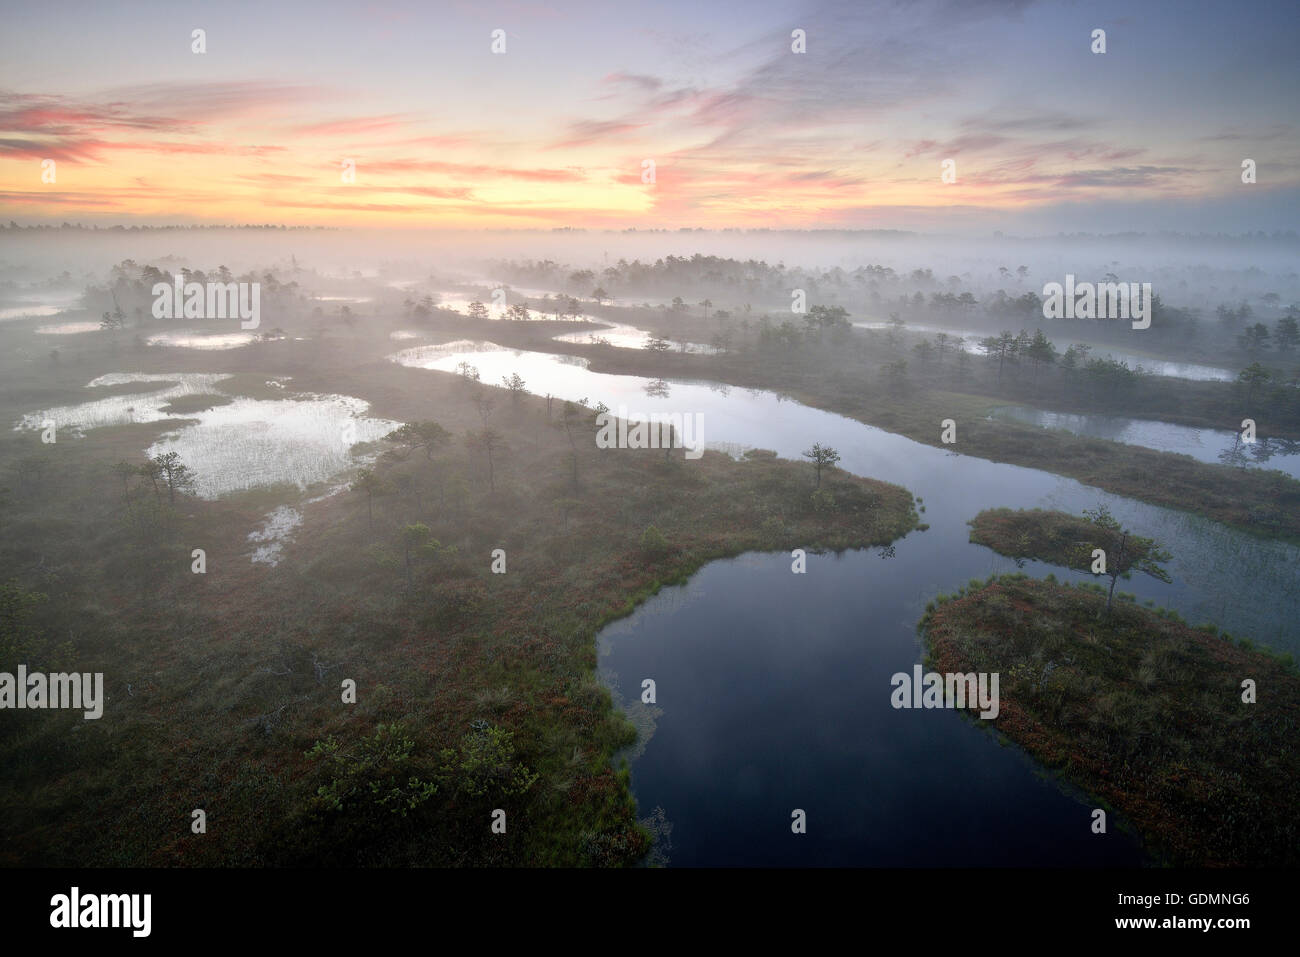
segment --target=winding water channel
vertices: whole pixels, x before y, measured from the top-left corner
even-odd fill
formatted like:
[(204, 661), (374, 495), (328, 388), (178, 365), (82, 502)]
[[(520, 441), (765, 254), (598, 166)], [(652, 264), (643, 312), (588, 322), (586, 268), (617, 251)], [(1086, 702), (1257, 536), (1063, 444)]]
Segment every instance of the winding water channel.
[[(486, 347), (458, 352), (410, 350), (393, 357), (407, 365), (449, 371), (465, 360), (491, 383), (518, 372), (532, 393), (625, 406), (630, 419), (658, 412), (703, 413), (703, 439), (714, 447), (758, 446), (795, 460), (813, 441), (833, 445), (848, 471), (902, 485), (924, 500), (929, 530), (909, 533), (890, 554), (877, 549), (809, 557), (806, 575), (792, 575), (788, 554), (756, 554), (710, 563), (683, 586), (669, 588), (599, 635), (601, 675), (643, 734), (629, 758), (634, 792), (644, 815), (661, 806), (672, 826), (669, 862), (675, 865), (1071, 866), (1136, 865), (1145, 859), (1135, 839), (1113, 826), (1107, 836), (1090, 833), (1090, 804), (1063, 789), (1017, 749), (955, 712), (892, 709), (890, 675), (911, 670), (922, 654), (915, 627), (928, 599), (993, 572), (1014, 570), (1014, 563), (968, 541), (967, 521), (983, 508), (1040, 506), (1077, 513), (1104, 501), (1125, 525), (1162, 541), (1173, 553), (1171, 585), (1136, 577), (1121, 589), (1284, 651), (1300, 652), (1300, 589), (1295, 588), (1300, 548), (1253, 538), (1205, 519), (1116, 496), (1046, 472), (1005, 464), (930, 446), (762, 391), (736, 389), (703, 382), (667, 382), (592, 372), (581, 359)], [(1030, 562), (1027, 573), (1080, 580), (1085, 576)], [(657, 704), (640, 704), (642, 679), (656, 680)], [(807, 812), (807, 834), (791, 833), (792, 810)]]

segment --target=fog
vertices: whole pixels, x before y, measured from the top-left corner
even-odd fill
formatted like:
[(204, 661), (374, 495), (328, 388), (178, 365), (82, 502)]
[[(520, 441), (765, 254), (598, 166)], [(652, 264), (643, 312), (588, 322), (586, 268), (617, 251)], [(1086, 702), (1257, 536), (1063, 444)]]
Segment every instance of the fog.
[[(967, 608), (1020, 614), (996, 595), (1010, 587), (1050, 606), (1027, 625), (997, 622), (995, 639), (1035, 629), (1021, 662), (993, 661), (1006, 697), (1037, 694), (1060, 661), (1070, 666), (1085, 730), (1132, 750), (1129, 767), (1146, 767), (1150, 737), (1114, 720), (1116, 699), (1091, 697), (1120, 644), (1124, 668), (1107, 677), (1134, 705), (1133, 727), (1204, 739), (1228, 721), (1162, 716), (1219, 694), (1241, 668), (1282, 688), (1300, 644), (1300, 284), (1296, 236), (964, 236), (894, 232), (415, 232), (269, 228), (108, 230), (0, 228), (0, 528), (6, 662), (73, 660), (79, 673), (103, 673), (115, 757), (84, 759), (91, 737), (33, 723), (0, 747), (52, 753), (0, 789), (15, 834), (24, 860), (45, 859), (47, 834), (64, 862), (193, 863), (194, 845), (158, 851), (154, 818), (136, 815), (138, 785), (156, 816), (177, 814), (166, 781), (203, 779), (232, 826), (198, 847), (205, 863), (344, 864), (663, 863), (672, 826), (685, 864), (1137, 865), (1154, 859), (1130, 836), (1103, 845), (1079, 824), (1093, 799), (1045, 785), (1039, 765), (946, 713), (898, 723), (889, 677), (919, 669), (917, 630), (956, 587), (992, 590)], [(1155, 555), (1116, 596), (1068, 554), (1030, 549), (1028, 534), (992, 544), (973, 537), (973, 523), (1010, 520), (1064, 527), (1050, 542), (1104, 533), (1102, 555)], [(1205, 861), (1225, 842), (1251, 863), (1285, 858), (1290, 799), (1271, 799), (1203, 851), (1194, 825), (1179, 831), (1185, 860)], [(1049, 283), (1150, 286), (1144, 325), (1105, 310), (1065, 318), (1046, 308)], [(779, 825), (793, 800), (843, 821), (889, 820), (888, 847), (871, 836), (790, 844)], [(1238, 724), (1212, 755), (1236, 803), (1274, 779), (1239, 773)], [(494, 844), (482, 822), (504, 808), (566, 837)], [(177, 741), (199, 742), (203, 760), (175, 770), (188, 745), (154, 746), (159, 712)], [(77, 810), (90, 786), (112, 794), (106, 829)], [(655, 707), (636, 690), (648, 673), (690, 706)], [(632, 439), (648, 421), (676, 423), (663, 444)], [(51, 774), (64, 799), (43, 806), (27, 799)], [(775, 795), (795, 766), (808, 796)], [(845, 788), (851, 774), (890, 786)], [(95, 824), (90, 846), (65, 838)]]
[[(341, 287), (331, 281), (360, 277), (458, 281), (491, 278), (492, 263), (503, 260), (552, 260), (566, 268), (598, 270), (621, 259), (650, 262), (668, 256), (708, 255), (809, 270), (854, 269), (872, 264), (889, 268), (901, 276), (927, 268), (941, 284), (954, 275), (972, 292), (1041, 290), (1045, 282), (1061, 281), (1067, 273), (1082, 277), (1112, 273), (1125, 281), (1151, 282), (1167, 304), (1189, 306), (1276, 294), (1286, 303), (1300, 301), (1299, 239), (1294, 235), (1228, 237), (1139, 235), (1062, 237), (1058, 236), (963, 238), (918, 233), (623, 231), (445, 232), (278, 229), (100, 231), (35, 229), (0, 231), (0, 308), (43, 289), (48, 293), (106, 279), (109, 268), (126, 259), (158, 266), (210, 269), (222, 264), (237, 272), (298, 266), (315, 271), (320, 292)], [(1027, 279), (1011, 283), (999, 278), (999, 267), (1014, 270), (1027, 265)], [(65, 272), (72, 283), (56, 284)]]

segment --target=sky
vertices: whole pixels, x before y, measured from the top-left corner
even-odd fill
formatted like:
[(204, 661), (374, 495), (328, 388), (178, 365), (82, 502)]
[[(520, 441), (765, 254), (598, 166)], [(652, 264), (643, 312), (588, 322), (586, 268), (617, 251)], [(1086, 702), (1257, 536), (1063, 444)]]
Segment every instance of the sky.
[[(683, 228), (901, 229), (1032, 233), (1149, 231), (1234, 232), (1300, 228), (1299, 2), (945, 0), (778, 3), (767, 0), (436, 2), (17, 3), (5, 0), (0, 41), (0, 219), (26, 223), (146, 224), (247, 223), (398, 228)], [(1245, 159), (1255, 162), (1256, 183), (1241, 182)], [(1105, 31), (1106, 53), (1092, 52), (1097, 29)], [(193, 52), (195, 29), (203, 29), (206, 53)], [(795, 30), (805, 31), (805, 53), (793, 52)], [(491, 49), (503, 30), (504, 53)], [(956, 181), (943, 182), (948, 159)]]

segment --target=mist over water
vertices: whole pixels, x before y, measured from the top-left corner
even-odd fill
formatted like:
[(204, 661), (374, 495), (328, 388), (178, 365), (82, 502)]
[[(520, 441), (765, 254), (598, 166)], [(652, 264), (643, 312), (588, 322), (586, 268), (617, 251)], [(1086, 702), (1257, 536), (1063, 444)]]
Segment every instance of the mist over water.
[(801, 903), (764, 875), (773, 905), (746, 892), (732, 868), (841, 868), (856, 920), (924, 948), (1076, 941), (1103, 928), (1213, 931), (1285, 925), (1279, 873), (1300, 860), (1300, 122), (1300, 4), (1105, 0), (730, 0), (161, 4), (15, 4), (0, 31), (0, 865), (13, 875), (4, 937), (94, 927), (102, 938), (195, 935), (185, 901), (201, 900), (235, 944), (292, 914), (294, 939), (338, 945), (359, 912), (429, 937), (429, 902), (469, 926), (529, 926), (525, 900), (556, 924), (553, 895), (482, 894), (453, 869), (604, 871), (620, 891), (632, 868), (699, 868), (781, 918)]
[[(791, 575), (789, 555), (756, 555), (710, 564), (684, 586), (670, 588), (600, 634), (601, 673), (643, 733), (631, 760), (633, 786), (643, 811), (662, 806), (673, 826), (674, 860), (681, 864), (959, 866), (972, 862), (1020, 866), (1111, 866), (1137, 863), (1143, 856), (1130, 840), (1097, 843), (1086, 829), (1087, 805), (1040, 776), (1019, 752), (953, 712), (895, 711), (888, 704), (890, 674), (909, 671), (921, 653), (914, 627), (928, 600), (972, 579), (1017, 569), (1015, 563), (969, 541), (968, 520), (985, 507), (1048, 508), (1078, 514), (1103, 502), (1123, 523), (1160, 538), (1172, 551), (1172, 586), (1138, 576), (1123, 588), (1196, 621), (1211, 621), (1284, 652), (1300, 653), (1300, 594), (1293, 587), (1300, 549), (1235, 532), (1210, 521), (1087, 488), (1072, 480), (937, 449), (763, 391), (670, 381), (668, 394), (643, 377), (602, 375), (560, 356), (496, 349), (427, 357), (417, 352), (398, 353), (395, 361), (445, 372), (469, 362), (489, 381), (518, 372), (540, 393), (628, 408), (631, 419), (682, 408), (700, 412), (710, 448), (763, 447), (793, 459), (815, 440), (835, 446), (847, 470), (903, 485), (925, 500), (928, 530), (912, 532), (884, 559), (873, 549), (813, 557), (807, 575)], [(819, 839), (794, 841), (782, 819), (796, 806), (819, 817)], [(1030, 561), (1027, 572), (1081, 582), (1092, 576)], [(640, 680), (651, 675), (661, 690), (658, 707), (640, 704)], [(1240, 594), (1257, 590), (1272, 597), (1268, 603), (1240, 602)]]
[[(1120, 589), (1282, 652), (1300, 653), (1300, 548), (1081, 484), (1069, 478), (932, 446), (794, 400), (770, 388), (739, 388), (715, 381), (599, 372), (596, 357), (640, 355), (660, 318), (671, 315), (685, 330), (669, 339), (670, 351), (702, 358), (725, 354), (706, 309), (731, 311), (730, 323), (787, 322), (790, 306), (782, 275), (808, 286), (809, 302), (842, 304), (859, 330), (888, 335), (891, 296), (953, 290), (1020, 295), (1089, 267), (1158, 283), (1168, 305), (1300, 294), (1288, 254), (1211, 241), (964, 241), (955, 237), (673, 234), (342, 234), (295, 232), (283, 236), (151, 235), (112, 239), (81, 235), (5, 249), (8, 281), (0, 302), (19, 362), (65, 367), (82, 343), (109, 344), (118, 370), (82, 380), (84, 400), (26, 407), (13, 430), (33, 434), (50, 421), (74, 440), (91, 430), (157, 424), (138, 451), (149, 458), (175, 452), (199, 477), (194, 493), (204, 500), (260, 492), (260, 520), (240, 529), (245, 567), (267, 576), (291, 557), (297, 539), (312, 532), (314, 503), (346, 489), (401, 420), (373, 413), (364, 389), (327, 391), (331, 372), (302, 392), (285, 364), (321, 355), (320, 369), (415, 370), (447, 376), (471, 370), (487, 386), (520, 375), (531, 395), (626, 410), (633, 422), (658, 414), (698, 415), (705, 447), (734, 456), (760, 448), (797, 461), (814, 441), (834, 446), (846, 471), (900, 485), (924, 500), (926, 529), (911, 532), (891, 547), (810, 556), (807, 575), (791, 575), (788, 554), (751, 554), (707, 564), (684, 585), (667, 588), (598, 635), (599, 675), (641, 734), (626, 756), (642, 816), (659, 807), (672, 825), (673, 865), (1136, 866), (1148, 861), (1138, 838), (1117, 827), (1101, 842), (1087, 830), (1090, 802), (977, 721), (946, 710), (894, 710), (889, 678), (922, 660), (916, 623), (933, 597), (1018, 565), (969, 540), (969, 519), (993, 507), (1056, 509), (1076, 515), (1104, 503), (1124, 525), (1156, 538), (1172, 552), (1170, 585), (1138, 575)], [(256, 332), (217, 322), (137, 323), (118, 333), (102, 330), (89, 303), (62, 290), (57, 306), (33, 293), (75, 260), (77, 279), (93, 290), (123, 258), (149, 263), (164, 251), (172, 267), (269, 271), (297, 297), (269, 303)], [(686, 252), (766, 260), (753, 284), (683, 289), (677, 306), (671, 288), (619, 290), (602, 304), (565, 274), (641, 257), (680, 256)], [(1180, 426), (1134, 415), (1070, 414), (1007, 402), (994, 417), (1218, 461), (1240, 444), (1233, 432)], [(1160, 354), (1164, 344), (1112, 327), (1051, 328), (1058, 351), (1078, 342), (1161, 377), (1224, 384), (1239, 371), (1207, 344), (1222, 332), (1205, 313), (1206, 362)], [(977, 342), (997, 329), (1036, 328), (1034, 316), (972, 316), (904, 323), (907, 336), (964, 335), (973, 362), (991, 362)], [(1276, 441), (1240, 465), (1300, 474), (1290, 445)], [(897, 270), (890, 293), (834, 273), (866, 263)], [(551, 257), (564, 264), (544, 285), (509, 280)], [(1024, 572), (1079, 582), (1092, 577), (1028, 560)], [(556, 323), (555, 302), (578, 299), (580, 331)], [(815, 826), (797, 839), (788, 828), (791, 808), (803, 808)], [(554, 353), (498, 343), (521, 329)], [(659, 684), (658, 704), (642, 705), (638, 688), (646, 676)], [(527, 321), (509, 321), (503, 308), (526, 302)], [(472, 301), (488, 306), (486, 322), (470, 320)], [(346, 352), (329, 351), (330, 335), (347, 336)], [(885, 340), (874, 337), (861, 353), (869, 359)]]

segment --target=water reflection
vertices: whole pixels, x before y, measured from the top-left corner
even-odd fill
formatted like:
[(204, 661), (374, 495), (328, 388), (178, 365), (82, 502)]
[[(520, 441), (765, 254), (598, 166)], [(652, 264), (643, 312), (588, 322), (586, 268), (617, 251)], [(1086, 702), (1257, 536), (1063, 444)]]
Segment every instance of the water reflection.
[[(1113, 826), (1103, 839), (1090, 833), (1090, 805), (1051, 778), (1015, 747), (1002, 747), (986, 727), (943, 710), (894, 710), (889, 703), (891, 674), (909, 670), (921, 655), (915, 625), (928, 601), (971, 580), (1015, 568), (1011, 561), (969, 541), (968, 519), (984, 507), (1052, 507), (1076, 514), (1103, 501), (1119, 520), (1170, 547), (1172, 585), (1136, 578), (1125, 589), (1176, 608), (1193, 621), (1212, 620), (1283, 650), (1300, 651), (1300, 589), (1294, 588), (1300, 548), (1247, 536), (1204, 519), (1101, 492), (1066, 478), (923, 445), (764, 390), (718, 391), (708, 383), (672, 381), (667, 397), (645, 378), (602, 374), (537, 353), (476, 352), (489, 381), (517, 370), (532, 391), (654, 412), (701, 412), (711, 436), (729, 449), (763, 447), (795, 460), (813, 440), (835, 446), (845, 469), (903, 485), (924, 500), (929, 528), (883, 548), (807, 557), (807, 573), (793, 575), (788, 554), (751, 554), (707, 565), (682, 586), (669, 587), (599, 635), (599, 671), (642, 734), (629, 757), (637, 802), (672, 828), (672, 862), (679, 865), (1132, 866), (1143, 860), (1135, 841)], [(1027, 561), (1027, 572), (1081, 582), (1092, 577)], [(657, 704), (642, 705), (638, 689), (646, 676), (657, 681)], [(808, 833), (792, 835), (789, 816), (796, 807), (808, 813)], [(425, 366), (449, 372), (463, 356), (449, 355)], [(1242, 601), (1242, 595), (1268, 595), (1268, 601)]]
[[(841, 468), (901, 485), (925, 499), (930, 530), (919, 534), (918, 546), (934, 556), (937, 569), (969, 548), (967, 520), (984, 507), (1054, 507), (1075, 514), (1104, 502), (1123, 523), (1163, 542), (1172, 552), (1173, 585), (1138, 579), (1125, 583), (1125, 589), (1169, 605), (1196, 622), (1214, 620), (1232, 632), (1244, 634), (1285, 651), (1300, 654), (1300, 589), (1295, 588), (1300, 547), (1247, 535), (1200, 517), (1114, 495), (1060, 476), (925, 445), (761, 389), (734, 390), (725, 397), (705, 383), (670, 380), (671, 396), (661, 399), (646, 392), (650, 379), (593, 372), (584, 365), (549, 354), (499, 350), (447, 354), (433, 360), (415, 357), (410, 349), (391, 357), (396, 362), (449, 372), (466, 359), (481, 369), (484, 381), (497, 381), (518, 371), (534, 394), (603, 402), (613, 410), (621, 404), (638, 413), (700, 412), (705, 417), (709, 449), (724, 443), (771, 450), (796, 461), (813, 440), (830, 444), (842, 453)], [(986, 549), (976, 549), (978, 559), (933, 582), (933, 592), (990, 572)], [(1241, 601), (1241, 594), (1268, 594), (1269, 602)]]
[(1186, 454), (1209, 464), (1221, 463), (1242, 467), (1252, 466), (1278, 469), (1295, 478), (1300, 478), (1300, 442), (1279, 438), (1261, 437), (1250, 443), (1241, 441), (1241, 433), (1234, 431), (1206, 429), (1177, 425), (1158, 421), (1099, 414), (1066, 414), (1018, 406), (1005, 406), (993, 410), (992, 417), (1034, 425), (1164, 451)]
[(359, 398), (329, 394), (307, 394), (294, 398), (266, 400), (238, 396), (225, 404), (179, 413), (168, 408), (176, 398), (217, 393), (229, 374), (191, 373), (163, 374), (112, 374), (93, 379), (86, 388), (122, 385), (153, 385), (152, 390), (93, 399), (84, 403), (46, 409), (24, 416), (14, 429), (38, 430), (51, 420), (62, 433), (75, 435), (89, 429), (179, 419), (186, 423), (160, 437), (144, 452), (151, 457), (173, 451), (196, 473), (196, 494), (208, 498), (265, 485), (291, 483), (303, 489), (343, 472), (356, 464), (350, 446), (377, 440), (401, 424), (397, 422), (368, 416), (369, 404)]
[(204, 350), (225, 350), (243, 347), (257, 340), (258, 335), (248, 332), (226, 333), (163, 333), (150, 336), (146, 341), (149, 346), (177, 347)]
[[(1233, 433), (1232, 445), (1221, 452), (1218, 457), (1221, 463), (1236, 467), (1245, 467), (1252, 464), (1262, 467), (1276, 459), (1287, 459), (1291, 457), (1300, 457), (1300, 441), (1281, 438), (1258, 438), (1249, 442), (1243, 441), (1239, 433)], [(1300, 477), (1300, 461), (1280, 461), (1272, 463), (1271, 467), (1283, 470), (1294, 477)]]
[[(1072, 345), (1089, 345), (1092, 349), (1092, 357), (1109, 357), (1126, 363), (1132, 368), (1140, 367), (1149, 374), (1202, 381), (1234, 381), (1237, 375), (1233, 370), (1203, 364), (1159, 359), (1115, 350), (1108, 346), (1053, 336), (1049, 336), (1059, 352), (1063, 352)], [(964, 338), (966, 351), (982, 356), (985, 351), (980, 341), (987, 336), (997, 334), (933, 325), (908, 323), (898, 328), (904, 331), (934, 335), (940, 333)], [(896, 328), (889, 322), (869, 321), (852, 323), (856, 328), (892, 332)]]
[(101, 331), (101, 326), (99, 322), (82, 321), (84, 322), (70, 322), (37, 327), (34, 331), (38, 334), (51, 335), (73, 335)]

